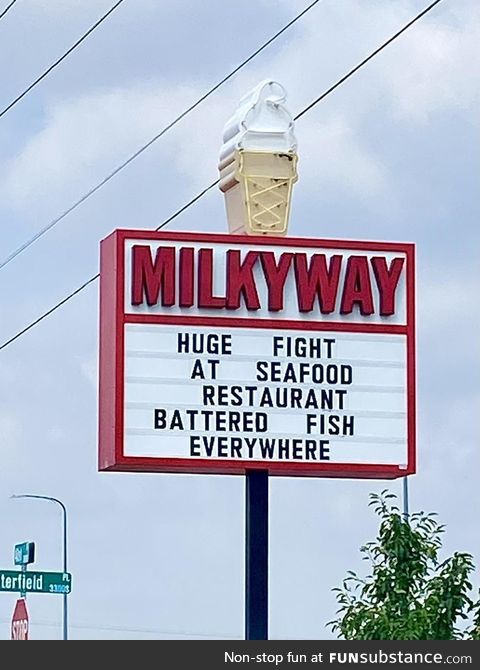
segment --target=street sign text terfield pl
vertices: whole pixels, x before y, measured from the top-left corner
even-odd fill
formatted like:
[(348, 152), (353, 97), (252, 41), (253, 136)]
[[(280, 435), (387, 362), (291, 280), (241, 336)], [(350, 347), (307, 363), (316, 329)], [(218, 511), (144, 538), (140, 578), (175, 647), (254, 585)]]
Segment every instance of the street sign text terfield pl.
[(117, 231), (102, 243), (101, 276), (100, 398), (100, 469), (242, 474), (249, 468), (266, 469), (270, 474), (393, 478), (413, 473), (415, 466), (414, 250), (411, 244), (393, 243), (130, 231)]
[(71, 590), (71, 573), (44, 572), (32, 571), (28, 572), (24, 572), (8, 570), (0, 570), (0, 591), (28, 593), (44, 593), (69, 594)]

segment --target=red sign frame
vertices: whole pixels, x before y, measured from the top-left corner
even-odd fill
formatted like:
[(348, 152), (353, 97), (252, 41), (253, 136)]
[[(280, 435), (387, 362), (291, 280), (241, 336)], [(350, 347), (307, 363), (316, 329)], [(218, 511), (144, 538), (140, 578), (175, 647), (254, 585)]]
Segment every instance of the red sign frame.
[[(219, 234), (170, 232), (155, 232), (131, 229), (115, 231), (101, 242), (100, 283), (100, 362), (99, 419), (99, 470), (107, 471), (231, 474), (243, 474), (250, 469), (268, 469), (269, 475), (391, 479), (413, 474), (416, 470), (415, 309), (414, 289), (415, 265), (414, 245), (409, 243), (378, 242), (285, 237), (284, 238)], [(128, 323), (150, 323), (189, 326), (218, 326), (338, 332), (343, 331), (365, 333), (405, 334), (407, 338), (407, 416), (408, 463), (406, 469), (390, 464), (364, 464), (273, 462), (219, 459), (215, 460), (124, 456), (123, 447), (124, 419), (124, 326)], [(237, 244), (306, 247), (404, 253), (407, 261), (406, 272), (406, 325), (305, 321), (225, 317), (124, 314), (125, 266), (125, 239), (221, 243), (233, 246)]]

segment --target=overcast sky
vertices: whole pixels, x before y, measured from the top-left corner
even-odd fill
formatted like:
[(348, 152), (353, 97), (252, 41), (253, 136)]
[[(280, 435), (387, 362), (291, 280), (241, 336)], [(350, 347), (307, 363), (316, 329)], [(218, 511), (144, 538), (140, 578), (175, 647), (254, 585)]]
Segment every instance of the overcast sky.
[[(477, 2), (446, 0), (354, 77), (298, 122), (299, 168), (290, 228), (292, 235), (416, 242), (418, 262), (418, 474), (410, 479), (411, 509), (436, 510), (447, 525), (445, 551), (469, 550), (480, 564), (478, 523), (480, 455), (479, 446), (478, 253), (479, 249), (478, 142), (480, 12)], [(11, 493), (38, 493), (61, 497), (70, 511), (69, 543), (73, 590), (70, 600), (71, 638), (243, 638), (244, 482), (242, 477), (97, 473), (97, 394), (98, 284), (92, 286), (0, 354), (0, 569), (13, 568), (13, 544), (29, 539), (37, 542), (37, 569), (61, 570), (61, 516), (53, 503), (9, 500)], [(127, 0), (72, 56), (0, 121), (0, 254), (2, 258), (77, 199), (309, 3), (305, 0), (252, 0), (242, 3), (220, 0)], [(153, 228), (216, 177), (222, 127), (243, 94), (266, 76), (278, 79), (289, 91), (288, 106), (295, 114), (418, 12), (428, 0), (323, 0), (298, 24), (107, 185), (0, 273), (0, 344), (98, 270), (99, 241), (117, 227)], [(357, 550), (376, 533), (377, 520), (367, 506), (369, 492), (387, 487), (400, 494), (401, 483), (278, 478), (270, 482), (270, 636), (276, 638), (327, 638), (336, 603), (331, 591), (350, 569), (365, 569)], [(113, 4), (113, 0), (19, 0), (0, 23), (0, 105), (2, 109)], [(223, 195), (215, 189), (170, 225), (171, 230), (226, 232)], [(51, 595), (28, 596), (32, 639), (60, 637), (61, 597)], [(0, 638), (7, 638), (16, 595), (0, 593)]]

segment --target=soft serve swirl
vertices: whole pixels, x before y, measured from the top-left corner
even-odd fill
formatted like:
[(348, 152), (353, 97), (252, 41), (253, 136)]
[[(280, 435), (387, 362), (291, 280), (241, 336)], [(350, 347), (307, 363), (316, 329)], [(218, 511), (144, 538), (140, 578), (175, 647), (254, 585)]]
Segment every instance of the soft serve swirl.
[(223, 135), (223, 144), (220, 156), (221, 161), (238, 149), (272, 152), (292, 152), (296, 150), (297, 144), (294, 132), (294, 122), (291, 115), (283, 104), (286, 100), (286, 91), (282, 85), (272, 80), (264, 80), (242, 98), (235, 113), (225, 125)]

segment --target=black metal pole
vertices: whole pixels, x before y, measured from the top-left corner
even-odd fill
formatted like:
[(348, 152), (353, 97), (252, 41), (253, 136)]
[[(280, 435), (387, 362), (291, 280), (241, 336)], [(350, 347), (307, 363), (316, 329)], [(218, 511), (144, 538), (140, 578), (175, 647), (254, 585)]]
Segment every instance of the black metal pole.
[(268, 640), (268, 634), (268, 474), (267, 470), (253, 470), (246, 473), (246, 530), (245, 543), (246, 554), (245, 567), (245, 640)]

